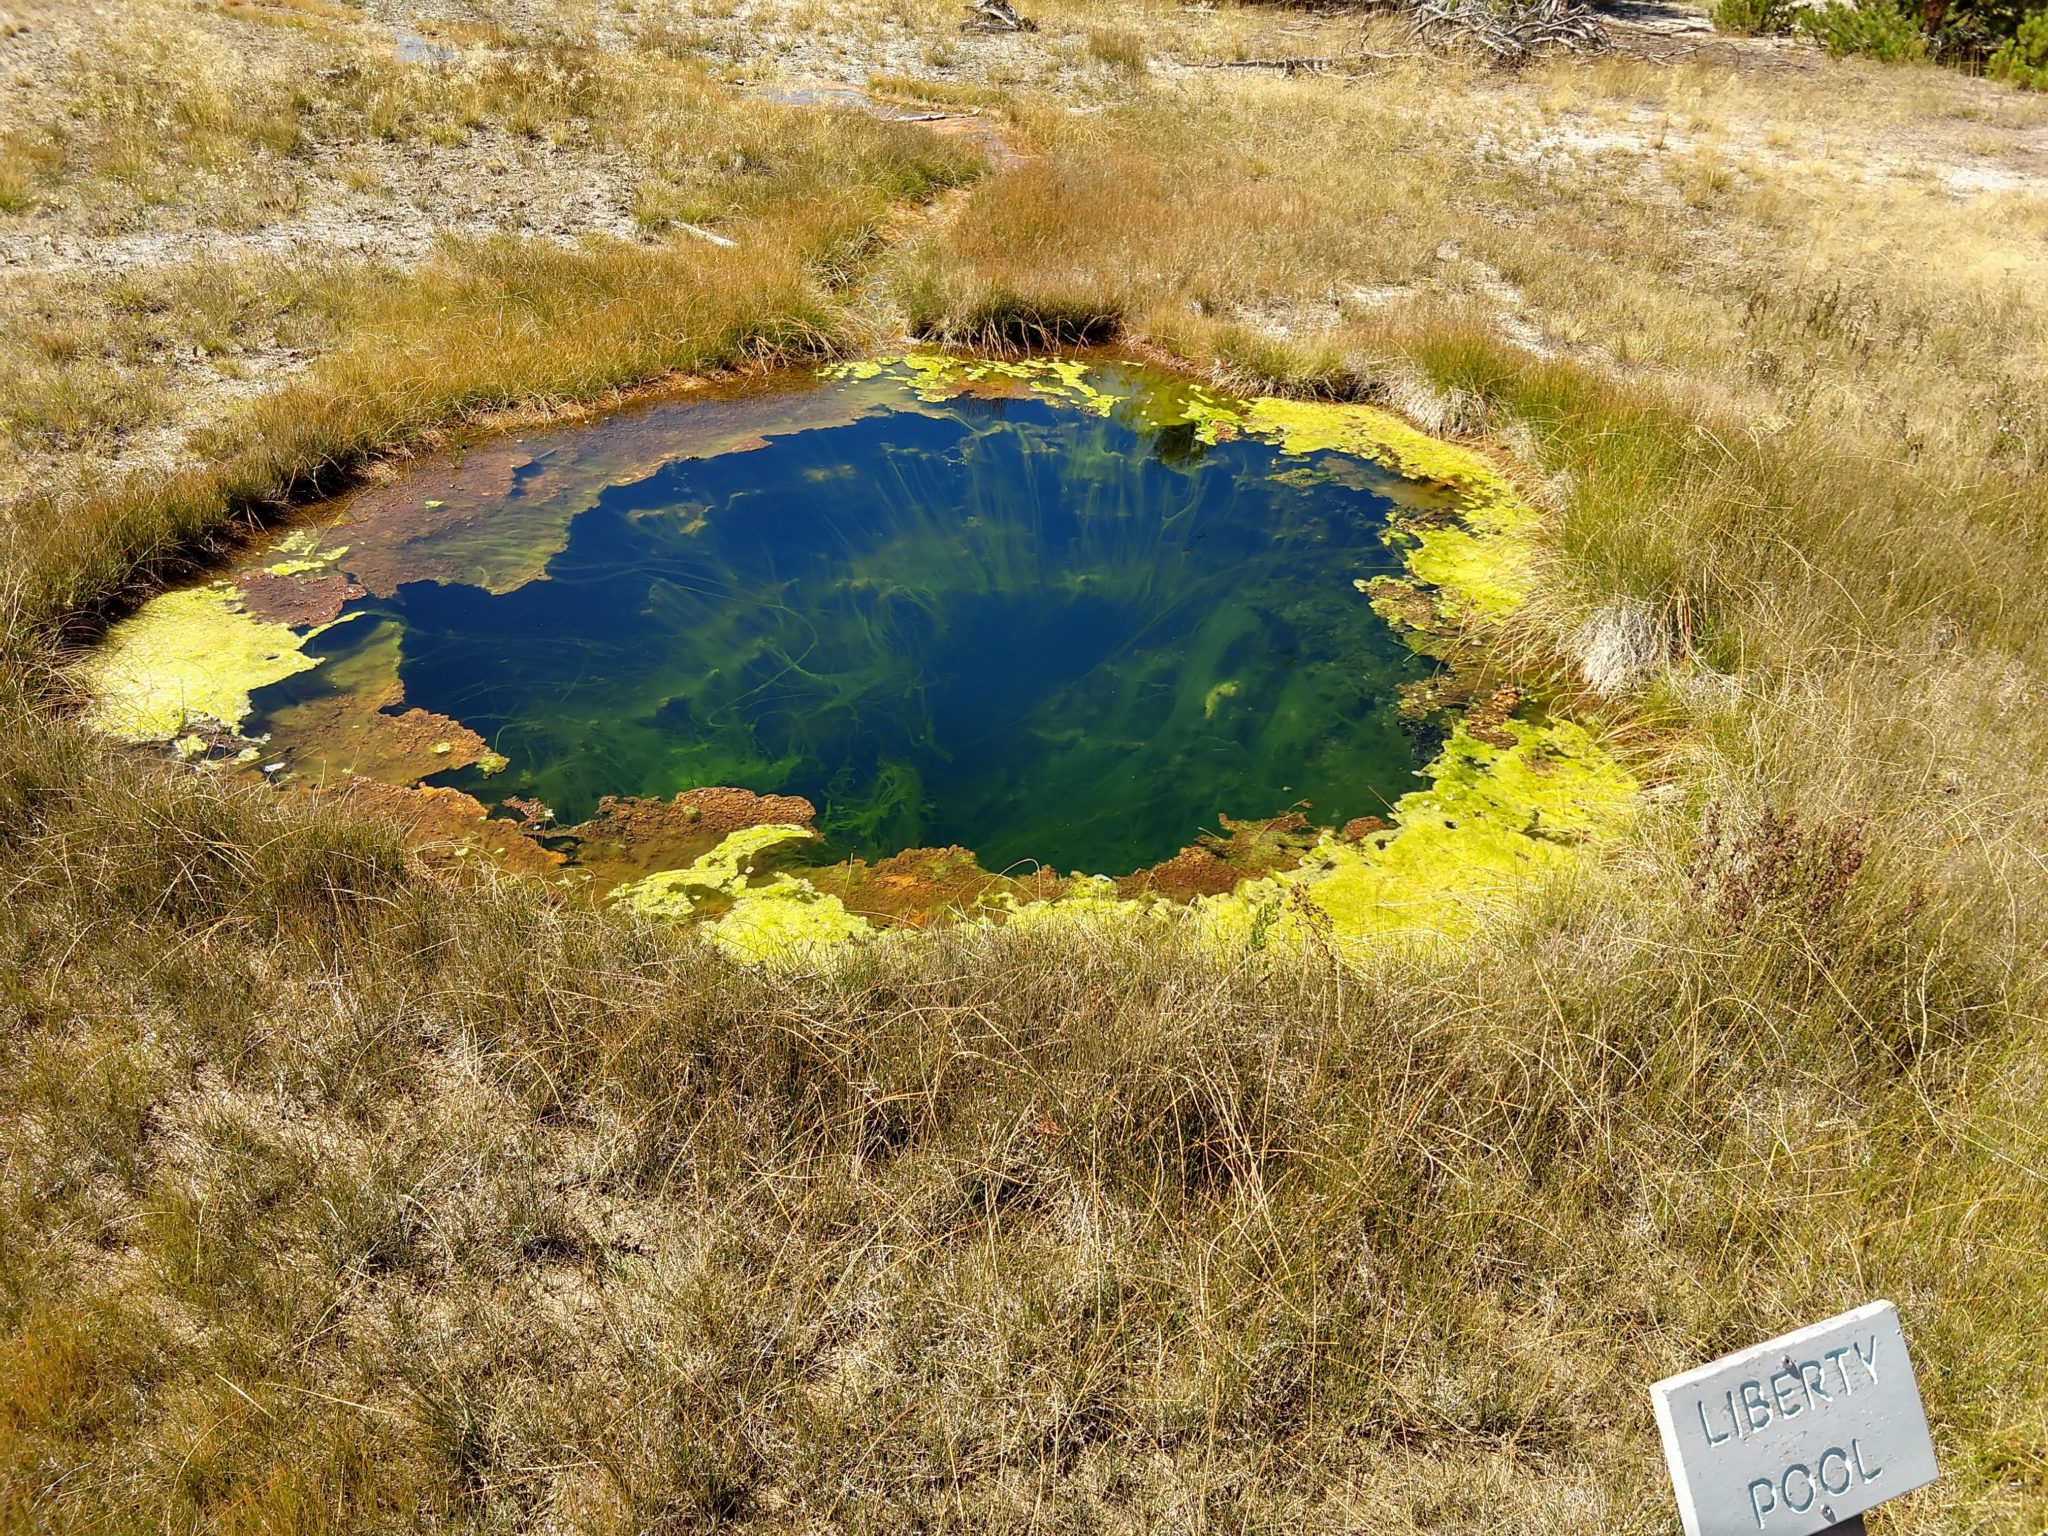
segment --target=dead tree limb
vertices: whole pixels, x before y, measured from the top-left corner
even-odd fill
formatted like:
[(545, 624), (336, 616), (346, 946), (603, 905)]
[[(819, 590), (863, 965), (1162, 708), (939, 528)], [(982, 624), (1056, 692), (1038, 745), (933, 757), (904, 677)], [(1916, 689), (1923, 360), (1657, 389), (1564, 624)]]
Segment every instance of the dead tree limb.
[(1601, 53), (1611, 45), (1605, 28), (1590, 6), (1579, 0), (1419, 0), (1405, 11), (1411, 28), (1418, 40), (1436, 46), (1469, 46), (1479, 48), (1507, 67), (1520, 66), (1544, 51)]
[(960, 25), (962, 31), (1002, 33), (1033, 32), (1038, 30), (1036, 22), (1019, 14), (1009, 0), (975, 0), (966, 7), (968, 16)]

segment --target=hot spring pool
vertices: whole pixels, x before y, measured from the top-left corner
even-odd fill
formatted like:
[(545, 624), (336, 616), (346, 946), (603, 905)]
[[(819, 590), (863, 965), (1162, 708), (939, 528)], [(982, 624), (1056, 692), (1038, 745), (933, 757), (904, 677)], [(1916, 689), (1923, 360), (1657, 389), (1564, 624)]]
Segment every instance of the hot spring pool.
[[(1228, 430), (1230, 405), (1182, 379), (1122, 361), (981, 367), (914, 359), (738, 393), (637, 407), (590, 423), (487, 441), (314, 509), (214, 582), (183, 595), (191, 676), (148, 680), (138, 737), (178, 738), (184, 752), (286, 780), (329, 781), (348, 775), (460, 788), (492, 807), (546, 807), (560, 825), (584, 820), (605, 796), (662, 797), (708, 785), (803, 797), (816, 806), (820, 860), (963, 844), (991, 871), (1031, 864), (1119, 875), (1169, 857), (1222, 818), (1265, 818), (1299, 808), (1324, 827), (1379, 813), (1411, 787), (1429, 749), (1400, 714), (1400, 689), (1432, 671), (1366, 596), (1373, 579), (1401, 572), (1389, 515), (1426, 518), (1447, 493), (1355, 455)], [(207, 659), (230, 651), (236, 676), (206, 678)]]

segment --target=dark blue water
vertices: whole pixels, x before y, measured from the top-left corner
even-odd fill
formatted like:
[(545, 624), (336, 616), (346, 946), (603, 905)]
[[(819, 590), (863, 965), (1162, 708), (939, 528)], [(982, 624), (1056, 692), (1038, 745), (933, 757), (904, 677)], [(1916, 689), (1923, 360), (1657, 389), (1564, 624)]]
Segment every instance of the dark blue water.
[(497, 596), (480, 586), (416, 581), (369, 605), (401, 620), (406, 702), (460, 719), (512, 760), (505, 774), (447, 776), (488, 800), (532, 795), (572, 822), (607, 794), (666, 795), (703, 784), (802, 794), (816, 803), (830, 854), (877, 857), (911, 846), (968, 845), (994, 870), (1023, 860), (1117, 874), (1169, 856), (1221, 816), (1268, 817), (1305, 801), (1325, 825), (1378, 811), (1410, 786), (1417, 753), (1397, 718), (1397, 684), (1424, 671), (1353, 585), (1396, 564), (1379, 537), (1388, 507), (1362, 466), (1345, 463), (1341, 480), (1255, 441), (1204, 447), (1185, 428), (1162, 432), (1038, 400), (957, 398), (772, 438), (764, 448), (676, 462), (604, 493), (576, 518), (544, 578)]

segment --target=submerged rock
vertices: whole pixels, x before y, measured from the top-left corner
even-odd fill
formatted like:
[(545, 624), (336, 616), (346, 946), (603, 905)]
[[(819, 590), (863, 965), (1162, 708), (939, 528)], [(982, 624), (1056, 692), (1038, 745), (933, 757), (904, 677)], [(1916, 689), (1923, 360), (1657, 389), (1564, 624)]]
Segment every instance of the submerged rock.
[(491, 817), (487, 806), (457, 789), (429, 786), (399, 787), (364, 778), (353, 778), (320, 793), (341, 796), (347, 803), (391, 818), (400, 825), (412, 845), (437, 862), (463, 861), (480, 855), (515, 874), (555, 875), (565, 863), (563, 856), (537, 842), (518, 823)]
[(481, 736), (451, 717), (419, 708), (403, 708), (402, 628), (391, 620), (357, 620), (373, 628), (354, 646), (327, 659), (318, 678), (322, 688), (272, 712), (269, 722), (274, 735), (295, 748), (291, 767), (312, 783), (332, 783), (354, 775), (405, 788), (426, 777), (488, 762), (494, 756)]
[(339, 573), (330, 572), (311, 577), (265, 570), (243, 574), (237, 582), (246, 611), (263, 621), (297, 627), (324, 626), (338, 620), (346, 603), (366, 595), (366, 590)]

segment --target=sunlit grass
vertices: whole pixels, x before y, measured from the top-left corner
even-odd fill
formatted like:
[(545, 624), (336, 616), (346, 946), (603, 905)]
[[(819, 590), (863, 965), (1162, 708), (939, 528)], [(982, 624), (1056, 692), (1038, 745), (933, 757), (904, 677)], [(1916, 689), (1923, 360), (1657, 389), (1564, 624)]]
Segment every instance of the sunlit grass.
[[(347, 8), (306, 1), (139, 35), (79, 83), (79, 113), (6, 142), (0, 196), (143, 229), (162, 196), (241, 196), (259, 173), (310, 186), (306, 145), (460, 147), (494, 134), (633, 157), (647, 240), (446, 242), (420, 262), (219, 260), (9, 285), (0, 359), (10, 450), (102, 470), (15, 497), (0, 524), (0, 1522), (82, 1529), (909, 1529), (1666, 1530), (1671, 1513), (1643, 1384), (1668, 1370), (1879, 1294), (1901, 1305), (1942, 1450), (1944, 1481), (1878, 1516), (1894, 1531), (2037, 1532), (2048, 1509), (2048, 1383), (2041, 1375), (2048, 726), (2043, 725), (2043, 206), (1830, 160), (1814, 137), (1858, 113), (1887, 133), (1954, 118), (2006, 145), (2039, 109), (1946, 75), (1839, 67), (1786, 81), (1621, 60), (1544, 68), (1527, 84), (1398, 59), (1351, 80), (1125, 68), (1338, 48), (1361, 33), (1277, 9), (1043, 6), (1044, 56), (1006, 42), (1017, 79), (890, 80), (891, 93), (988, 107), (1032, 156), (997, 172), (915, 128), (737, 99), (698, 55), (780, 38), (775, 7), (643, 7), (648, 47), (598, 56), (575, 10), (443, 34), (489, 57), (410, 69), (367, 47), (331, 77), (276, 62), (277, 39), (354, 49)], [(1657, 791), (1625, 850), (1455, 955), (1387, 954), (1350, 971), (1280, 955), (1226, 968), (1173, 934), (959, 930), (772, 977), (512, 879), (428, 877), (382, 824), (137, 761), (71, 722), (50, 649), (249, 519), (494, 411), (586, 404), (660, 375), (805, 361), (891, 341), (898, 320), (929, 337), (1013, 346), (1118, 334), (1249, 385), (1379, 400), (1502, 454), (1550, 520), (1545, 589), (1504, 644), (1513, 663), (1607, 724)], [(301, 366), (190, 435), (179, 468), (120, 477), (103, 466), (178, 413), (181, 371), (285, 348)], [(1667, 627), (1673, 667), (1604, 702), (1577, 678), (1578, 636), (1618, 597)], [(805, 36), (891, 24), (962, 72), (979, 57), (948, 3), (808, 14)]]

